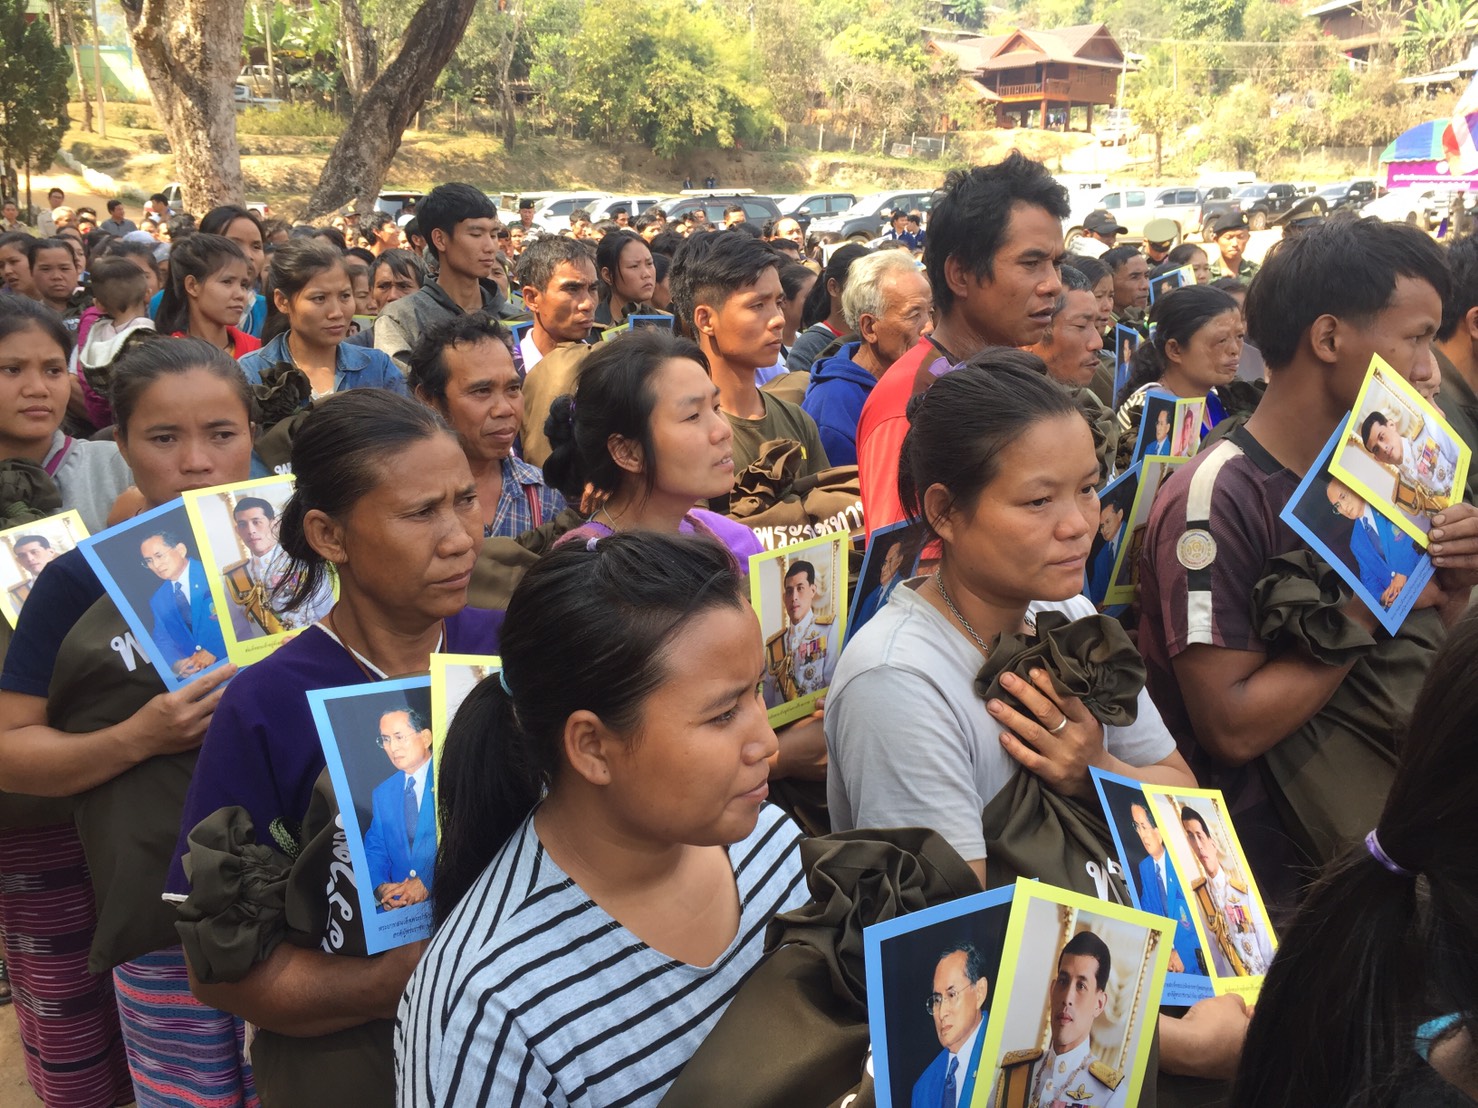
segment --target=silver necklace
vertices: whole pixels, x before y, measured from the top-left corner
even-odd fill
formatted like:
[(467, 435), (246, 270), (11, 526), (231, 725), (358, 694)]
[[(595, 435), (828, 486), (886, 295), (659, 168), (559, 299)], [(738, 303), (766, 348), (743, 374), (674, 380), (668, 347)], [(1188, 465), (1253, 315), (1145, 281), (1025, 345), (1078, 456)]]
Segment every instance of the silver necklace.
[(991, 648), (979, 635), (955, 606), (945, 588), (942, 577), (942, 568), (937, 568), (933, 576), (935, 586), (949, 611), (988, 659), (991, 653)]

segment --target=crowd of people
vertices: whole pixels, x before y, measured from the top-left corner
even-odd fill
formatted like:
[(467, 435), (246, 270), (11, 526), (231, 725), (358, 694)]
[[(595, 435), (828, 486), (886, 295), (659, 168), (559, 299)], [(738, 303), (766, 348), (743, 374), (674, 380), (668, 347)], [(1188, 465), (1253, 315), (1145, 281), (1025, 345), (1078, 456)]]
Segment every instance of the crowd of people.
[[(996, 880), (981, 814), (1024, 779), (1050, 797), (1092, 799), (1091, 768), (1158, 784), (1221, 789), (1282, 939), (1255, 1014), (1230, 994), (1158, 1017), (1160, 1074), (1201, 1080), (1202, 1104), (1471, 1104), (1478, 1096), (1466, 757), (1474, 732), (1478, 517), (1471, 483), (1431, 520), (1432, 581), (1395, 634), (1346, 590), (1305, 618), (1340, 649), (1274, 637), (1250, 601), (1304, 544), (1279, 515), (1347, 412), (1375, 354), (1437, 404), (1469, 446), (1478, 446), (1478, 239), (1441, 246), (1416, 228), (1342, 216), (1299, 223), (1255, 265), (1243, 216), (1225, 215), (1203, 245), (1153, 223), (1135, 246), (1106, 211), (1067, 249), (1068, 192), (1038, 163), (1014, 153), (999, 163), (948, 174), (923, 221), (904, 211), (870, 247), (806, 236), (798, 222), (633, 213), (541, 231), (527, 202), (509, 226), (477, 187), (442, 183), (400, 216), (345, 213), (322, 225), (293, 225), (232, 205), (191, 218), (157, 195), (138, 218), (66, 207), (59, 191), (31, 226), (8, 204), (0, 237), (0, 504), (15, 524), (74, 509), (94, 535), (193, 490), (291, 472), (293, 497), (269, 525), (291, 570), (280, 575), (302, 632), (260, 662), (215, 668), (169, 692), (80, 550), (49, 557), (22, 535), (31, 591), (4, 648), (0, 687), (0, 938), (30, 1086), (49, 1108), (208, 1105), (658, 1105), (762, 961), (773, 920), (810, 902), (804, 846), (815, 835), (927, 827), (989, 888)], [(395, 896), (433, 901), (434, 937), (368, 956), (308, 694), (427, 672), (435, 653), (500, 656), (502, 669), (476, 686), (437, 747), (435, 886), (409, 881)], [(753, 517), (823, 489), (856, 489), (862, 536), (905, 519), (923, 526), (923, 572), (895, 587), (843, 650), (827, 695), (811, 715), (774, 730), (765, 711), (766, 644), (750, 601), (749, 558), (768, 546)], [(1118, 612), (1149, 675), (1122, 724), (1109, 726), (1043, 671), (1004, 675), (988, 699), (976, 679), (996, 644), (1060, 619), (1102, 636), (1090, 555), (1126, 510), (1098, 494), (1125, 466), (1152, 391), (1204, 401), (1203, 449), (1166, 479), (1136, 547), (1136, 601)], [(1151, 297), (1152, 282), (1186, 267), (1191, 282)]]

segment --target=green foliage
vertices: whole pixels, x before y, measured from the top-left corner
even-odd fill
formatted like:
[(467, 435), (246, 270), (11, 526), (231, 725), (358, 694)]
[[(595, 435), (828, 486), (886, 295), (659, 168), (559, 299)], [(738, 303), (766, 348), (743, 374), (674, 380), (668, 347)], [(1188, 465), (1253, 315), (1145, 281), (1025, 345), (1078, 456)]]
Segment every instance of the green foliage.
[(6, 165), (47, 166), (57, 153), (68, 124), (67, 105), (67, 81), (70, 69), (66, 50), (52, 42), (50, 25), (45, 20), (26, 21), (27, 0), (0, 0), (0, 148)]
[(251, 107), (237, 114), (237, 133), (270, 136), (338, 136), (344, 129), (344, 120), (332, 112), (313, 104), (284, 104), (278, 111)]
[(951, 6), (958, 22), (969, 28), (980, 28), (985, 24), (988, 10), (992, 5), (986, 0), (952, 0)]
[(746, 42), (709, 11), (693, 11), (679, 0), (635, 0), (624, 7), (622, 21), (610, 20), (608, 11), (595, 4), (580, 10), (576, 26), (542, 26), (533, 30), (534, 44), (530, 78), (552, 114), (581, 138), (638, 139), (664, 158), (694, 147), (728, 147), (766, 135), (777, 122), (765, 86), (750, 80), (750, 68), (757, 63)]
[(1244, 15), (1249, 0), (1178, 0), (1174, 6), (1174, 28), (1178, 36), (1189, 39), (1238, 40), (1242, 38)]
[(148, 110), (130, 105), (122, 107), (116, 114), (119, 124), (128, 129), (139, 129), (158, 130), (157, 121)]
[(1451, 64), (1463, 58), (1478, 26), (1478, 0), (1420, 0), (1412, 10), (1404, 31), (1402, 45), (1404, 55), (1418, 66), (1435, 68)]
[(1142, 132), (1155, 138), (1156, 174), (1158, 178), (1163, 172), (1163, 148), (1165, 140), (1173, 137), (1189, 120), (1192, 110), (1189, 98), (1175, 86), (1172, 66), (1162, 49), (1156, 52), (1129, 81), (1125, 90), (1125, 105)]
[(265, 48), (269, 28), (274, 57), (310, 60), (320, 55), (333, 57), (337, 52), (338, 15), (337, 6), (312, 0), (305, 6), (284, 4), (276, 0), (248, 0), (245, 12), (245, 35), (244, 44), (246, 48)]

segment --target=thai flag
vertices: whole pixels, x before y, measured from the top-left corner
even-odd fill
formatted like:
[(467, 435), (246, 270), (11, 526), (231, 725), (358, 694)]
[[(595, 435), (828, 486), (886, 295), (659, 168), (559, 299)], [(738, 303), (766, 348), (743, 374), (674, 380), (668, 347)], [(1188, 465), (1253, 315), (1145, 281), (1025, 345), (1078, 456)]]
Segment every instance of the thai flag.
[(1478, 77), (1474, 77), (1455, 106), (1451, 124), (1451, 137), (1456, 150), (1447, 149), (1449, 164), (1456, 175), (1466, 175), (1478, 171)]

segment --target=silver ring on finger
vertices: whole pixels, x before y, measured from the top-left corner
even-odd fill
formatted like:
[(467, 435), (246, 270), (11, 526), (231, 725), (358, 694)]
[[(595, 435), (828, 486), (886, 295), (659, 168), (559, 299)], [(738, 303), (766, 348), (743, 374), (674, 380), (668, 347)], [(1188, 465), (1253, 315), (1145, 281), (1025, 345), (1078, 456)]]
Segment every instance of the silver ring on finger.
[(1055, 727), (1048, 729), (1047, 733), (1055, 736), (1061, 734), (1067, 726), (1069, 721), (1068, 717), (1064, 714), (1063, 718)]

